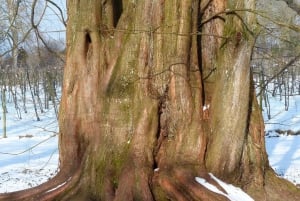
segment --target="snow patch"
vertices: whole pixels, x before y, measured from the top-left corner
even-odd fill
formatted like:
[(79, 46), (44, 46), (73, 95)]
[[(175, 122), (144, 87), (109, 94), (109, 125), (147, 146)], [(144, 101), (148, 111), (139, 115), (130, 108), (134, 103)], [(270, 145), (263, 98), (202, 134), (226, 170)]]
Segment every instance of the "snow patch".
[(234, 201), (242, 201), (240, 200), (247, 201), (255, 201), (251, 197), (239, 188), (232, 185), (224, 182), (215, 177), (213, 174), (209, 173), (210, 177), (216, 181), (216, 182), (227, 192), (225, 193), (221, 191), (215, 186), (209, 183), (204, 179), (199, 177), (196, 177), (195, 179), (198, 183), (202, 185), (211, 191), (224, 196), (228, 198), (229, 200)]
[(70, 181), (72, 177), (71, 177), (69, 178), (68, 179), (68, 180), (64, 182), (63, 183), (58, 185), (54, 188), (51, 189), (47, 191), (48, 192), (46, 193), (51, 192), (65, 185), (66, 184), (68, 184), (66, 183)]
[(269, 96), (270, 106), (271, 106), (270, 115), (271, 119), (268, 119), (268, 111), (264, 106), (263, 114), (266, 125), (266, 150), (268, 154), (269, 163), (279, 176), (288, 180), (295, 184), (300, 184), (300, 135), (292, 135), (292, 134), (300, 131), (300, 95), (289, 96), (289, 107), (286, 111), (284, 100), (277, 96)]
[[(16, 191), (34, 187), (46, 182), (57, 174), (59, 162), (58, 139), (58, 124), (53, 106), (50, 102), (49, 109), (46, 109), (42, 112), (38, 110), (40, 121), (37, 121), (34, 110), (33, 103), (30, 98), (31, 97), (28, 93), (26, 104), (27, 114), (22, 108), (21, 113), (22, 119), (18, 119), (14, 103), (13, 101), (7, 101), (6, 125), (7, 133), (7, 138), (2, 138), (3, 129), (2, 120), (0, 119), (0, 193), (4, 193)], [(0, 108), (0, 118), (2, 117), (2, 108)]]
[(204, 105), (203, 107), (203, 111), (205, 111), (209, 109), (210, 107), (209, 103), (208, 105)]

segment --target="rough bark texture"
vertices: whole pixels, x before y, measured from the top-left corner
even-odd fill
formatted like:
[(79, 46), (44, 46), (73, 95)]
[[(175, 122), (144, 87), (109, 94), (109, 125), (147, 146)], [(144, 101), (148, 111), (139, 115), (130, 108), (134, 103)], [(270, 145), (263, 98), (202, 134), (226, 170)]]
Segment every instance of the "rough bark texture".
[(227, 200), (227, 198), (213, 193), (195, 182), (195, 176), (201, 176), (214, 183), (207, 173), (212, 172), (219, 177), (241, 187), (257, 200), (281, 200), (280, 194), (286, 195), (286, 200), (296, 200), (300, 197), (299, 191), (291, 184), (278, 178), (269, 166), (265, 149), (263, 120), (255, 96), (249, 64), (254, 40), (253, 25), (255, 16), (246, 12), (233, 12), (234, 9), (246, 8), (253, 9), (254, 1), (230, 0), (226, 2), (222, 0), (207, 1), (191, 0), (155, 0), (122, 1), (106, 0), (68, 0), (69, 17), (67, 35), (67, 63), (65, 68), (63, 93), (60, 112), (60, 173), (52, 180), (38, 187), (24, 191), (0, 195), (0, 200), (103, 200), (108, 201), (135, 200), (156, 201), (171, 200)]

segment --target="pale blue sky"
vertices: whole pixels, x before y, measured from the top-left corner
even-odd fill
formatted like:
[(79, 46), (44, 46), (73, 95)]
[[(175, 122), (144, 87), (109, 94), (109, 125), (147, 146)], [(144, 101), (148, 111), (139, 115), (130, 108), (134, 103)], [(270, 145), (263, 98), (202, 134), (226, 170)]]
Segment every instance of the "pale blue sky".
[[(48, 36), (50, 40), (51, 39), (57, 40), (63, 42), (65, 41), (65, 31), (66, 27), (63, 25), (59, 10), (49, 3), (47, 5), (46, 11), (41, 24), (40, 30), (43, 34)], [(64, 13), (64, 17), (65, 21), (67, 19), (66, 6), (66, 0), (51, 0), (54, 2), (59, 6), (60, 6), (62, 10)], [(45, 5), (46, 4), (42, 5), (45, 6)]]

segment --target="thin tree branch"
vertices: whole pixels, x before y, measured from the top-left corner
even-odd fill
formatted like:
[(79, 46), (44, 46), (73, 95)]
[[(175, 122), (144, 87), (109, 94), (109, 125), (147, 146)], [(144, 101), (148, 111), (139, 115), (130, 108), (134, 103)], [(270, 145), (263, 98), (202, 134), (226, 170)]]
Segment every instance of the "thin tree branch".
[(201, 21), (200, 26), (205, 25), (203, 24), (207, 23), (213, 19), (218, 18), (225, 18), (221, 15), (235, 14), (238, 12), (250, 12), (256, 14), (256, 15), (264, 18), (282, 27), (286, 27), (297, 32), (300, 32), (300, 26), (298, 25), (288, 23), (279, 21), (279, 20), (274, 19), (270, 16), (269, 16), (262, 11), (251, 9), (226, 9), (226, 10), (216, 13), (208, 18)]
[(58, 135), (58, 133), (56, 133), (47, 138), (43, 140), (29, 148), (23, 151), (16, 153), (10, 153), (4, 152), (0, 152), (0, 154), (9, 155), (20, 155), (33, 149), (43, 143), (44, 143), (54, 137)]
[(37, 0), (34, 0), (32, 4), (31, 21), (32, 26), (35, 31), (36, 36), (39, 38), (48, 51), (54, 54), (63, 61), (65, 60), (55, 51), (50, 48), (45, 40), (40, 33), (38, 27), (41, 22), (44, 15), (46, 11), (46, 5), (39, 20), (35, 25), (34, 19), (35, 13), (34, 11), (36, 6)]
[[(10, 24), (5, 34), (3, 35), (7, 35), (8, 33), (15, 25), (14, 25), (16, 21), (19, 9), (19, 7), (20, 1), (18, 0), (17, 3), (17, 5), (16, 6), (12, 5), (8, 5), (9, 8), (7, 9), (13, 9), (13, 16), (9, 16), (8, 18), (12, 17), (12, 19), (9, 19)], [(15, 3), (12, 0), (11, 4)]]
[(46, 0), (46, 2), (48, 2), (57, 8), (60, 13), (62, 21), (62, 22), (66, 28), (67, 25), (66, 20), (65, 20), (62, 9), (54, 2), (50, 0)]

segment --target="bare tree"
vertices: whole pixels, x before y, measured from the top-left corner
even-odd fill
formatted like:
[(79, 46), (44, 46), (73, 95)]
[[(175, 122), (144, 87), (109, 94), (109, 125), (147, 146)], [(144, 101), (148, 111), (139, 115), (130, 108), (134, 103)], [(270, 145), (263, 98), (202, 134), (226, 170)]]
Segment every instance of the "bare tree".
[(19, 48), (21, 43), (27, 39), (32, 29), (30, 25), (30, 20), (29, 22), (27, 13), (28, 5), (28, 1), (12, 0), (2, 0), (1, 4), (1, 8), (3, 11), (1, 24), (3, 28), (2, 32), (2, 36), (3, 40), (1, 40), (3, 49), (1, 52), (1, 57), (6, 54), (11, 53), (12, 61), (12, 66), (17, 68), (17, 57)]

